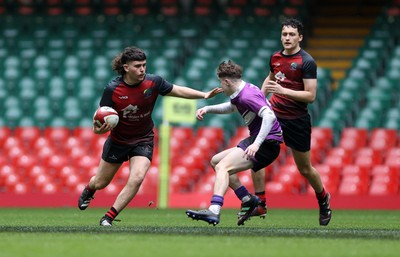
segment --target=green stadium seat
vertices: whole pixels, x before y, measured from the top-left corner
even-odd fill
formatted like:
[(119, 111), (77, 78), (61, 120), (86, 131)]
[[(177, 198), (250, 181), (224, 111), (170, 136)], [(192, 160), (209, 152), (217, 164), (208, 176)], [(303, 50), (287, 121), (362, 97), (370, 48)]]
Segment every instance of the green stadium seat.
[(34, 100), (33, 105), (34, 111), (41, 109), (51, 109), (50, 99), (48, 97), (44, 96), (39, 96)]
[(63, 67), (67, 69), (69, 68), (73, 69), (74, 68), (78, 68), (80, 62), (78, 57), (74, 55), (68, 55), (67, 57), (66, 55), (63, 65), (65, 66)]
[(78, 126), (81, 127), (92, 127), (93, 125), (93, 119), (91, 118), (81, 118), (83, 119), (79, 120)]
[(392, 107), (387, 111), (386, 120), (384, 124), (384, 127), (387, 128), (395, 129), (399, 130), (400, 126), (400, 107)]
[(45, 69), (49, 68), (50, 62), (49, 58), (46, 56), (44, 55), (40, 55), (36, 57), (34, 61), (34, 68), (39, 69)]
[(390, 66), (386, 72), (386, 77), (392, 80), (393, 81), (395, 81), (398, 89), (400, 88), (400, 76), (399, 69), (395, 68), (392, 68)]
[(67, 125), (67, 123), (63, 117), (57, 117), (50, 119), (48, 126), (51, 127), (66, 127)]
[(20, 120), (23, 116), (23, 112), (21, 109), (17, 108), (12, 108), (14, 109), (6, 109), (5, 111), (5, 115), (4, 115), (6, 122), (7, 126), (11, 128), (16, 128), (18, 125), (20, 121)]
[[(395, 92), (393, 91), (398, 89), (396, 88), (400, 88), (400, 87), (398, 87), (395, 81), (383, 76), (381, 77), (380, 77), (375, 81), (373, 82), (373, 86), (380, 89), (381, 90), (386, 91), (390, 91)], [(399, 68), (400, 70), (400, 65)]]
[(42, 109), (37, 109), (34, 114), (35, 124), (41, 128), (44, 128), (48, 126), (49, 122), (53, 116), (53, 113), (51, 109), (49, 108), (40, 108)]
[(379, 117), (380, 113), (377, 113), (374, 109), (367, 107), (366, 107), (359, 114), (355, 123), (355, 127), (358, 128), (365, 128), (369, 130), (379, 127), (380, 123), (380, 121), (376, 118)]
[(385, 106), (389, 106), (392, 104), (393, 96), (393, 92), (389, 91), (384, 91), (380, 88), (378, 87), (374, 87), (367, 92), (367, 100), (370, 101), (377, 100), (381, 101), (384, 105)]
[(0, 79), (0, 108), (4, 107), (3, 106), (3, 104), (5, 100), (8, 97), (9, 93), (8, 95), (8, 89), (7, 91), (6, 85), (3, 79), (1, 77)]
[(37, 125), (34, 119), (31, 117), (23, 116), (25, 117), (23, 117), (19, 120), (18, 127), (33, 127)]
[(25, 114), (26, 115), (30, 115), (32, 109), (31, 106), (33, 100), (38, 96), (37, 89), (35, 82), (32, 78), (28, 77), (23, 77), (18, 83), (19, 93), (19, 97), (21, 101), (21, 106)]
[(6, 58), (4, 62), (4, 67), (7, 68), (17, 68), (20, 64), (20, 59), (16, 56), (10, 56)]
[(21, 75), (18, 68), (14, 67), (10, 66), (12, 67), (7, 67), (4, 72), (4, 78), (7, 80), (15, 80), (21, 76)]
[(63, 106), (63, 112), (62, 116), (64, 117), (67, 127), (72, 128), (77, 126), (82, 116), (81, 105), (81, 104), (78, 98), (70, 96), (64, 101)]
[(97, 68), (102, 67), (107, 68), (111, 67), (111, 60), (110, 60), (103, 55), (100, 55), (95, 57), (94, 56), (92, 66)]

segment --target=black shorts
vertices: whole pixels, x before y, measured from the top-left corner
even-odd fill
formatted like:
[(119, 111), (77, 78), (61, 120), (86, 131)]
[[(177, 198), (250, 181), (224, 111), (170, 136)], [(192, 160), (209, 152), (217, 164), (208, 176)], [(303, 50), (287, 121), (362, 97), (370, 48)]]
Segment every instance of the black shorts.
[(294, 119), (283, 119), (277, 118), (280, 124), (282, 129), (284, 141), (287, 146), (301, 152), (306, 152), (310, 151), (311, 137), (311, 122), (310, 115), (308, 114), (300, 118)]
[[(277, 158), (280, 152), (280, 142), (276, 140), (272, 139), (268, 140), (265, 140), (261, 145), (258, 151), (256, 152), (255, 157), (253, 160), (253, 165), (252, 170), (256, 172), (257, 171), (268, 166), (269, 165)], [(238, 147), (239, 147), (244, 150), (249, 146), (255, 141), (256, 136), (252, 136), (245, 139), (239, 142)]]
[(122, 145), (114, 143), (109, 137), (105, 142), (103, 148), (102, 159), (107, 162), (112, 163), (122, 163), (129, 160), (132, 156), (142, 156), (147, 157), (151, 162), (152, 160), (154, 144), (153, 142), (145, 142), (139, 143), (135, 145)]

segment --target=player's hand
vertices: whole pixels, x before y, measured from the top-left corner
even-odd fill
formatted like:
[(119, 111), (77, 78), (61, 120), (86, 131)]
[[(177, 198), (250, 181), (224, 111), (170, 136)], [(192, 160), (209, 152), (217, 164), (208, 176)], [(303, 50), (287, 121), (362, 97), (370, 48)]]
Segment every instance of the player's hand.
[(100, 126), (99, 125), (98, 123), (94, 122), (93, 123), (93, 132), (96, 134), (103, 134), (110, 131), (112, 128), (109, 124), (105, 123)]
[(254, 158), (255, 155), (258, 150), (259, 150), (259, 146), (253, 143), (254, 144), (252, 144), (246, 148), (245, 153), (244, 151), (244, 156), (242, 156), (248, 160), (252, 158)]
[(280, 94), (284, 95), (286, 89), (281, 86), (280, 84), (275, 81), (271, 81), (273, 80), (269, 81), (268, 81), (266, 85), (264, 85), (264, 88), (265, 92), (269, 93)]
[(203, 117), (205, 113), (206, 114), (207, 113), (204, 107), (199, 109), (196, 111), (196, 118), (201, 121), (202, 119), (203, 121)]
[(206, 93), (205, 94), (204, 98), (207, 99), (212, 98), (218, 94), (224, 91), (223, 90), (223, 89), (219, 87), (217, 87), (212, 90)]

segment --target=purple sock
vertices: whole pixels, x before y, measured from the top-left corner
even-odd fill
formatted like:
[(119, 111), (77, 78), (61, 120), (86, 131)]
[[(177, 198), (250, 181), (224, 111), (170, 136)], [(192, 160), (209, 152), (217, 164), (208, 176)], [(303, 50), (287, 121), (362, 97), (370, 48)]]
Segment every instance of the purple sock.
[(222, 206), (224, 201), (224, 197), (222, 196), (217, 195), (213, 195), (211, 201), (211, 205), (217, 205)]
[(235, 190), (234, 191), (239, 200), (244, 199), (242, 198), (248, 195), (250, 195), (250, 194), (247, 189), (247, 188), (242, 185), (243, 186), (241, 186)]

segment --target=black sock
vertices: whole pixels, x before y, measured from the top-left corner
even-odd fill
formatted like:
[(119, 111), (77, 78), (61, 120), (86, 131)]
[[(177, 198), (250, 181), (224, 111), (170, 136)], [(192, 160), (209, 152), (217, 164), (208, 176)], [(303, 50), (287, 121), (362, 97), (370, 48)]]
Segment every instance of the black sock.
[(322, 192), (318, 193), (316, 191), (316, 198), (319, 199), (317, 200), (321, 202), (322, 200), (323, 202), (326, 196), (326, 192), (324, 188), (323, 188)]

